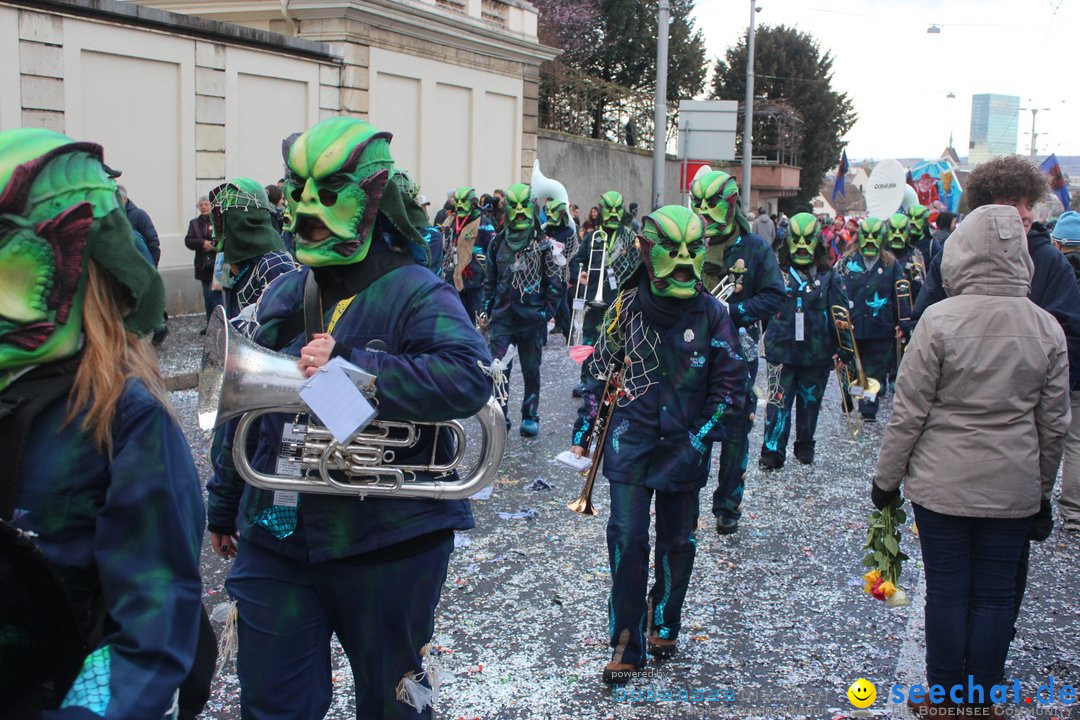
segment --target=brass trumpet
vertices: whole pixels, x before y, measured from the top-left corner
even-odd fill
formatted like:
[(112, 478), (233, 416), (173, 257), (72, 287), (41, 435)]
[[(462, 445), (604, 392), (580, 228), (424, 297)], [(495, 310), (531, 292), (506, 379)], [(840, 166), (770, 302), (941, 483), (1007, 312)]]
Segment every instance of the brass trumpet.
[(611, 420), (619, 398), (622, 393), (623, 364), (616, 367), (614, 362), (608, 369), (607, 376), (601, 396), (601, 402), (592, 427), (585, 441), (586, 450), (592, 444), (591, 465), (581, 473), (586, 479), (579, 497), (568, 503), (567, 507), (574, 512), (585, 515), (597, 515), (592, 502), (592, 496), (597, 473), (601, 463), (611, 425)]
[[(252, 466), (247, 453), (247, 434), (262, 416), (270, 413), (309, 414), (309, 410), (299, 397), (299, 388), (306, 378), (296, 365), (296, 358), (267, 350), (241, 336), (226, 320), (223, 309), (216, 309), (210, 320), (199, 379), (199, 420), (202, 430), (211, 430), (231, 418), (240, 417), (233, 440), (233, 459), (236, 469), (246, 482), (262, 489), (367, 497), (465, 499), (493, 483), (505, 448), (506, 428), (503, 412), (493, 397), (473, 418), (480, 424), (480, 458), (474, 461), (467, 477), (447, 480), (466, 459), (467, 433), (459, 420), (428, 423), (376, 419), (347, 444), (341, 444), (311, 415), (305, 424), (294, 424), (295, 437), (289, 444), (289, 465), (297, 470), (295, 475), (263, 473)], [(395, 458), (430, 443), (431, 456), (426, 463), (401, 463)], [(452, 437), (452, 458), (436, 461), (439, 435)], [(432, 480), (417, 480), (419, 474), (434, 475)], [(360, 388), (368, 395), (372, 388)]]
[(866, 377), (858, 350), (850, 315), (849, 310), (841, 305), (834, 305), (829, 309), (836, 329), (840, 348), (852, 354), (857, 374), (856, 381), (848, 384), (848, 393), (855, 398), (860, 398), (866, 396), (874, 397), (881, 391), (881, 383), (876, 379)]

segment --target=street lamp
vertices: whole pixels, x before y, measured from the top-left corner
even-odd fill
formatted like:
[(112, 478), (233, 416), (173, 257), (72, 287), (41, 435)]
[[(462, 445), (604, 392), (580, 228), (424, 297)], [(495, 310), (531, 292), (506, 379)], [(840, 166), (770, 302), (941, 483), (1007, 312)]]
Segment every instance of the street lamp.
[(1036, 158), (1036, 151), (1038, 134), (1036, 131), (1036, 120), (1037, 114), (1041, 111), (1048, 111), (1052, 108), (1042, 107), (1044, 108), (1021, 108), (1022, 111), (1030, 111), (1032, 115), (1031, 143), (1030, 146), (1030, 159), (1034, 162)]
[(754, 86), (754, 74), (753, 70), (754, 62), (755, 14), (762, 9), (756, 5), (756, 0), (751, 0), (751, 9), (748, 36), (748, 46), (746, 96), (744, 110), (742, 193), (742, 205), (744, 214), (748, 215), (750, 210), (750, 197), (752, 162), (752, 137)]
[(658, 7), (657, 55), (654, 121), (653, 174), (652, 183), (652, 199), (651, 208), (654, 210), (661, 206), (665, 171), (667, 106), (666, 93), (668, 61), (669, 11), (669, 0), (659, 0)]

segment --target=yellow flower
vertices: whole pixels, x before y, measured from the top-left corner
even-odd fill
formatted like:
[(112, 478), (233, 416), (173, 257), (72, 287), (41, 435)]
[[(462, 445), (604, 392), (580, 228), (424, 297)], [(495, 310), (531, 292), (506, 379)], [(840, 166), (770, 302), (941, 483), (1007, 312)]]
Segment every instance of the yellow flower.
[(864, 575), (864, 580), (869, 584), (875, 584), (881, 577), (880, 571), (876, 569), (868, 572)]
[(881, 592), (887, 599), (893, 595), (897, 592), (897, 587), (893, 583), (889, 581), (884, 581), (879, 588), (879, 592)]

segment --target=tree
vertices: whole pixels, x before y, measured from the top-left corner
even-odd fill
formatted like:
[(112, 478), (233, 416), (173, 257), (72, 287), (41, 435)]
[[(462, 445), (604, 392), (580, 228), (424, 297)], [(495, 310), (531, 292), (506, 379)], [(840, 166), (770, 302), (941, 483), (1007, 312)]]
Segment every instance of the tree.
[[(538, 34), (541, 41), (562, 50), (561, 63), (585, 75), (625, 89), (638, 98), (643, 105), (651, 101), (655, 86), (658, 0), (534, 0), (539, 12)], [(703, 91), (706, 72), (704, 41), (701, 31), (695, 28), (691, 15), (696, 0), (670, 0), (668, 101), (690, 98)], [(608, 113), (619, 100), (610, 92), (600, 91), (591, 94), (592, 137), (609, 139), (622, 136), (621, 128), (613, 125)], [(541, 101), (558, 102), (557, 93), (567, 91), (556, 83), (546, 83), (541, 91), (557, 94)]]
[[(838, 162), (843, 143), (841, 139), (857, 120), (850, 97), (832, 89), (832, 58), (830, 53), (821, 53), (817, 42), (812, 35), (781, 25), (776, 27), (762, 26), (755, 33), (755, 95), (772, 100), (784, 100), (798, 112), (804, 122), (801, 150), (797, 161), (802, 167), (800, 195), (786, 202), (807, 203), (817, 194), (826, 170)], [(744, 101), (746, 89), (747, 42), (745, 36), (738, 45), (728, 50), (724, 59), (717, 59), (712, 98)]]

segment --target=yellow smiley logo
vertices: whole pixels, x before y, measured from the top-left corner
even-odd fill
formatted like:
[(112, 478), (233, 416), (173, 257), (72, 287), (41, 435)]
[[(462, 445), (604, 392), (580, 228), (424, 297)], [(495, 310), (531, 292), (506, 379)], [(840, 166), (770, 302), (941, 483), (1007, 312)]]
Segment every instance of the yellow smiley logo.
[(854, 707), (862, 709), (871, 706), (876, 698), (876, 688), (872, 683), (863, 678), (858, 678), (848, 689), (847, 696)]

